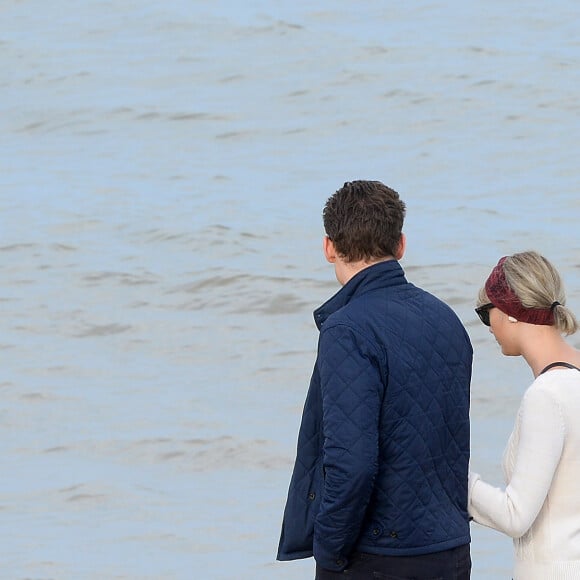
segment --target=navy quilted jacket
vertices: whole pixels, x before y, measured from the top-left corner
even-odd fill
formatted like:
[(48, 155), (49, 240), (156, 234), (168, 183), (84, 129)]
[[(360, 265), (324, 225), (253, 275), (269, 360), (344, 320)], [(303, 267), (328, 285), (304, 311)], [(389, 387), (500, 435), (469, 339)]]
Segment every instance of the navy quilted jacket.
[(281, 561), (313, 556), (321, 567), (338, 571), (345, 569), (352, 551), (386, 555), (418, 555), (450, 549), (470, 542), (467, 507), (467, 480), (469, 456), (469, 390), (473, 350), (464, 327), (452, 310), (437, 298), (407, 282), (398, 261), (387, 261), (370, 266), (353, 277), (343, 288), (313, 314), (320, 332), (317, 357), (299, 431), (297, 455), (285, 510), (278, 555)]

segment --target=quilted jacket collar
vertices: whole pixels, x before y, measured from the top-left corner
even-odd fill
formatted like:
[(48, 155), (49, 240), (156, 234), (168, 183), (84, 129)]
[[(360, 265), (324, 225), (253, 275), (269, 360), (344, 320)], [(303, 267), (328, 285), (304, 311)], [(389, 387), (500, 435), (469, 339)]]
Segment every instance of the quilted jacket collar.
[(314, 319), (319, 330), (329, 316), (347, 304), (354, 298), (373, 290), (394, 286), (402, 285), (407, 283), (403, 270), (398, 261), (390, 260), (375, 264), (363, 269), (350, 279), (340, 290), (321, 306), (314, 311)]

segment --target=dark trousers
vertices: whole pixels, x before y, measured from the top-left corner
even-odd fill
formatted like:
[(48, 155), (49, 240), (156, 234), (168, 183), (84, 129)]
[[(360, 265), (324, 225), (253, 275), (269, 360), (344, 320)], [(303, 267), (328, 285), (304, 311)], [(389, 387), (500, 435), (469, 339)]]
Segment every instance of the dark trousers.
[(335, 580), (340, 578), (344, 580), (469, 580), (471, 569), (470, 545), (468, 544), (453, 549), (441, 552), (416, 556), (382, 556), (363, 553), (354, 553), (347, 568), (342, 572), (335, 572), (324, 569), (317, 565), (315, 580)]

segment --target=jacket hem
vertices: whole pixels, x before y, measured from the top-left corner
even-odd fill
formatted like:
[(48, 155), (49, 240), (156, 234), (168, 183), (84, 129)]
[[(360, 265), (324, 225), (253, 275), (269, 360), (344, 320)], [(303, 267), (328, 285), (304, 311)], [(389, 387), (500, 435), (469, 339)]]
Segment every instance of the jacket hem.
[(402, 548), (389, 548), (376, 545), (377, 544), (369, 545), (360, 543), (355, 547), (356, 551), (377, 555), (390, 556), (416, 556), (440, 552), (458, 547), (464, 545), (469, 544), (471, 540), (469, 533), (468, 535), (438, 543), (426, 546)]
[(313, 557), (313, 550), (307, 550), (305, 551), (294, 552), (288, 553), (278, 553), (276, 559), (279, 561), (288, 561)]

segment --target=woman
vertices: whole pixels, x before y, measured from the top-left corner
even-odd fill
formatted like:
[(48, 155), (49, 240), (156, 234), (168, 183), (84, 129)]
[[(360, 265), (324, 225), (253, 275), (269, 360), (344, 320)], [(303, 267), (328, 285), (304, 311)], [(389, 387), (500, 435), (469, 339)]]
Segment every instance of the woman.
[(503, 459), (503, 468), (507, 488), (498, 489), (482, 481), (478, 474), (471, 473), (469, 481), (469, 512), (475, 521), (500, 531), (514, 538), (515, 554), (514, 580), (580, 579), (580, 352), (565, 341), (562, 334), (569, 335), (577, 330), (578, 324), (572, 312), (565, 307), (565, 298), (560, 276), (551, 263), (536, 252), (524, 252), (501, 259), (488, 278), (480, 294), (476, 311), (482, 322), (491, 329), (505, 356), (523, 356), (531, 369), (535, 379), (524, 395)]

